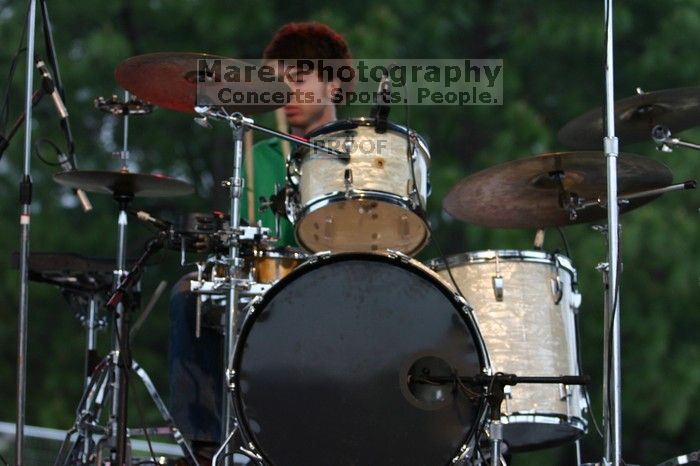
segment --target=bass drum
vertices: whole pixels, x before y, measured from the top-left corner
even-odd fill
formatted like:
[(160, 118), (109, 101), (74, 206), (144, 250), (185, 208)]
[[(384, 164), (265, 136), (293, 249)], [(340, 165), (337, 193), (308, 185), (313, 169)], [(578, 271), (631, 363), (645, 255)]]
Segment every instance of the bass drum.
[[(264, 464), (277, 466), (444, 465), (469, 454), (486, 409), (480, 396), (469, 398), (452, 383), (428, 383), (427, 377), (449, 378), (452, 374), (473, 375), (489, 371), (482, 339), (467, 304), (430, 269), (403, 255), (392, 253), (317, 254), (280, 281), (254, 305), (243, 323), (234, 355), (234, 405), (246, 445)], [(476, 396), (483, 391), (475, 387)]]

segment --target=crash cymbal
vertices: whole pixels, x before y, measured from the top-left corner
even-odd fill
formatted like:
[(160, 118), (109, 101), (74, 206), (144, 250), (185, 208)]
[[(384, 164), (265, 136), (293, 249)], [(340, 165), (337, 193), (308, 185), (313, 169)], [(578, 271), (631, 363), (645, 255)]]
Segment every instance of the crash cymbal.
[(135, 197), (164, 197), (188, 195), (194, 193), (194, 187), (187, 182), (161, 175), (134, 173), (119, 171), (102, 171), (76, 170), (75, 171), (63, 172), (54, 175), (54, 180), (60, 184), (75, 189), (82, 189), (89, 192), (112, 194), (116, 196)]
[[(545, 154), (509, 162), (483, 170), (460, 181), (450, 190), (443, 202), (444, 209), (452, 216), (467, 223), (496, 228), (541, 228), (589, 222), (604, 219), (607, 215), (605, 208), (594, 204), (597, 199), (606, 200), (606, 159), (602, 152), (590, 151), (586, 152), (565, 152)], [(665, 165), (652, 159), (632, 154), (620, 154), (618, 158), (618, 192), (622, 195), (663, 187), (671, 184), (672, 174)], [(650, 196), (628, 200), (620, 204), (620, 213), (625, 213), (650, 201), (658, 196)], [(572, 219), (572, 211), (577, 217)]]
[[(202, 53), (161, 52), (135, 56), (127, 59), (118, 65), (115, 70), (116, 81), (124, 88), (140, 98), (167, 109), (192, 113), (197, 102), (198, 59), (217, 59), (226, 60), (225, 65), (237, 65), (241, 69), (250, 64), (226, 57)], [(243, 79), (239, 82), (225, 82), (226, 86), (233, 92), (240, 92), (246, 95), (252, 94), (269, 96), (274, 95), (284, 96), (286, 100), (265, 104), (256, 104), (244, 103), (240, 105), (225, 105), (226, 109), (231, 112), (239, 112), (250, 115), (271, 111), (286, 104), (291, 91), (287, 85), (282, 82), (264, 82), (257, 79), (253, 72), (250, 80)], [(204, 77), (208, 80), (222, 77), (208, 74)]]
[[(615, 118), (615, 132), (621, 143), (633, 143), (651, 139), (651, 129), (657, 125), (664, 125), (675, 133), (700, 125), (700, 87), (692, 87), (646, 92), (617, 101), (614, 106)], [(579, 116), (565, 125), (558, 134), (559, 141), (568, 146), (577, 149), (597, 149), (603, 146), (604, 119), (603, 108), (598, 108)]]

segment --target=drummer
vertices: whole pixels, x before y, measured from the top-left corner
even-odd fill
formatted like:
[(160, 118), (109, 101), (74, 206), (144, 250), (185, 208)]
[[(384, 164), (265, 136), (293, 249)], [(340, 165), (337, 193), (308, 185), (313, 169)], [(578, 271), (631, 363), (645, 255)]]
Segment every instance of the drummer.
[[(184, 277), (176, 284), (171, 293), (170, 310), (169, 360), (171, 412), (177, 425), (186, 439), (190, 441), (201, 465), (208, 465), (222, 441), (220, 414), (223, 377), (223, 337), (217, 330), (204, 328), (199, 339), (195, 338), (195, 296), (188, 291), (191, 274)], [(316, 22), (288, 23), (280, 28), (264, 50), (263, 60), (271, 60), (299, 58), (310, 59), (339, 60), (351, 66), (351, 53), (343, 36), (326, 25)], [(285, 81), (296, 94), (310, 93), (314, 96), (313, 103), (290, 102), (284, 109), (287, 124), (293, 134), (303, 135), (336, 119), (336, 108), (332, 99), (337, 90), (343, 87), (339, 81), (325, 81), (319, 72), (299, 75), (292, 71), (285, 74)], [(283, 186), (287, 177), (281, 140), (271, 137), (254, 145), (254, 170), (253, 183), (245, 183), (252, 186), (255, 211), (259, 211), (259, 197), (273, 195), (275, 184)], [(281, 226), (279, 246), (294, 245), (293, 227), (285, 221)], [(265, 227), (274, 229), (274, 214), (268, 210), (259, 217)], [(247, 196), (243, 195), (241, 212), (247, 212)]]

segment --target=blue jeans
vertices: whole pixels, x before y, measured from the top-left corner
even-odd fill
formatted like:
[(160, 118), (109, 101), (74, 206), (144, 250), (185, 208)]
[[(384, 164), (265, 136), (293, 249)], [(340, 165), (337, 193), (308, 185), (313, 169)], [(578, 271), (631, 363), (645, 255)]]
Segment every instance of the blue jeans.
[(223, 379), (223, 336), (214, 329), (202, 327), (200, 339), (195, 337), (196, 312), (196, 296), (190, 292), (190, 280), (196, 279), (196, 272), (183, 276), (172, 289), (170, 299), (170, 322), (168, 367), (169, 371), (170, 409), (176, 424), (187, 440), (197, 442), (222, 442), (220, 417)]

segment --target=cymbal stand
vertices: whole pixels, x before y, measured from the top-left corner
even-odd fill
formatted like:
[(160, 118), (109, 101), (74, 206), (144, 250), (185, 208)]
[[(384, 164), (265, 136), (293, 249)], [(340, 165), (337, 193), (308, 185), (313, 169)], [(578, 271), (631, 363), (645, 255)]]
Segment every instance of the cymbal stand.
[[(240, 204), (244, 186), (242, 175), (244, 134), (247, 130), (254, 129), (276, 137), (332, 154), (346, 160), (349, 154), (312, 143), (306, 139), (275, 131), (255, 124), (253, 120), (239, 113), (230, 114), (223, 109), (201, 106), (194, 109), (200, 115), (195, 119), (201, 126), (209, 127), (208, 118), (227, 121), (232, 131), (233, 141), (233, 170), (231, 178), (222, 184), (230, 190), (230, 230), (228, 234), (229, 253), (227, 258), (228, 268), (228, 282), (224, 287), (218, 286), (219, 290), (227, 289), (228, 295), (224, 324), (224, 364), (226, 369), (224, 376), (221, 417), (222, 427), (222, 445), (214, 456), (213, 465), (219, 465), (219, 459), (223, 459), (223, 466), (230, 466), (233, 454), (232, 441), (237, 430), (237, 420), (230, 397), (235, 387), (233, 380), (233, 357), (240, 319), (239, 300), (240, 289), (245, 283), (242, 274), (244, 263), (239, 251), (242, 239), (258, 231), (261, 227), (241, 227), (240, 222), (241, 209)], [(249, 452), (241, 448), (244, 453), (255, 458), (255, 452)], [(200, 288), (192, 288), (192, 292), (198, 292)]]
[[(181, 448), (189, 465), (199, 466), (193, 452), (175, 424), (173, 419), (145, 370), (136, 362), (131, 359), (129, 344), (129, 303), (125, 302), (131, 290), (139, 281), (146, 261), (162, 247), (168, 232), (162, 232), (148, 243), (145, 251), (129, 272), (125, 272), (124, 240), (126, 233), (126, 205), (131, 197), (114, 195), (120, 200), (119, 233), (120, 245), (118, 257), (118, 268), (115, 274), (116, 280), (113, 291), (107, 301), (107, 307), (115, 313), (114, 325), (117, 334), (113, 341), (113, 350), (96, 365), (78, 407), (76, 423), (67, 434), (54, 466), (75, 465), (103, 465), (102, 447), (110, 447), (109, 465), (131, 465), (132, 460), (128, 445), (128, 437), (136, 435), (170, 435)], [(162, 427), (135, 429), (127, 429), (128, 370), (133, 370), (140, 378), (166, 424)], [(108, 425), (104, 427), (98, 424), (104, 403), (111, 395), (111, 406)], [(102, 434), (98, 442), (93, 442), (93, 434)], [(77, 433), (76, 439), (71, 443), (71, 437)]]
[(619, 268), (621, 264), (621, 255), (619, 249), (619, 211), (617, 178), (618, 140), (615, 133), (613, 40), (613, 0), (604, 0), (605, 56), (604, 72), (605, 76), (605, 136), (602, 141), (607, 163), (607, 196), (608, 248), (606, 273), (608, 286), (606, 287), (604, 313), (604, 356), (603, 396), (604, 404), (603, 414), (604, 434), (604, 462), (617, 466), (622, 466), (621, 399), (621, 356), (620, 333), (620, 289)]

